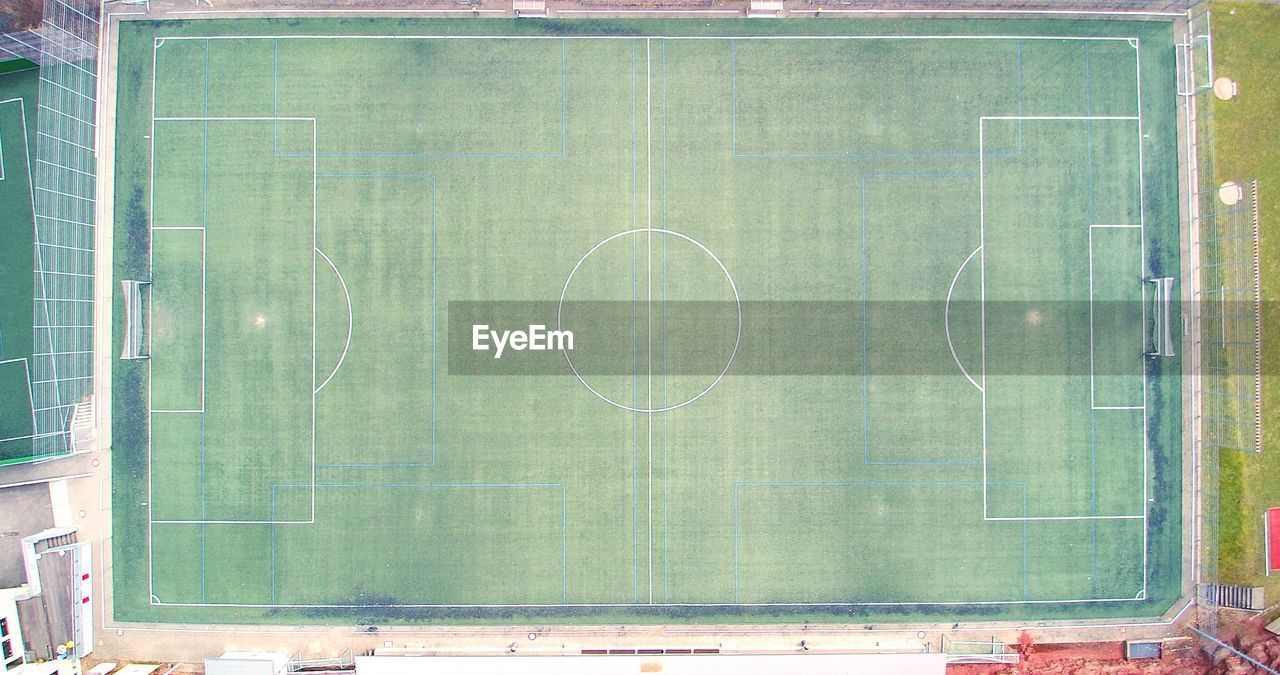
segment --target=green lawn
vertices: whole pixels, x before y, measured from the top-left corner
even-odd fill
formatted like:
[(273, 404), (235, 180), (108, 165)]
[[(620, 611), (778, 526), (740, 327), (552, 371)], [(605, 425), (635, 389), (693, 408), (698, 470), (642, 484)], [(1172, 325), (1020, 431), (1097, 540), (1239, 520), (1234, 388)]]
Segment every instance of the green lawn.
[(34, 248), (33, 205), (29, 170), (34, 167), (35, 154), (38, 69), (27, 61), (14, 60), (0, 63), (0, 394), (0, 463), (28, 458), (33, 454), (31, 403), (27, 361), (33, 353), (32, 306), (34, 287)]
[[(124, 620), (265, 622), (405, 618), (451, 621), (737, 621), (1155, 616), (1179, 597), (1181, 552), (1180, 361), (1144, 358), (1150, 277), (1178, 276), (1178, 217), (1172, 31), (1168, 24), (1079, 22), (608, 22), (256, 21), (123, 24), (116, 154), (116, 275), (150, 281), (150, 362), (115, 362), (115, 610)], [(472, 325), (511, 329), (560, 321), (577, 336), (572, 352), (473, 352)], [(313, 38), (319, 33), (403, 36), (399, 39)], [(922, 38), (845, 39), (849, 31)]]
[[(1214, 103), (1216, 173), (1220, 179), (1259, 179), (1263, 316), (1263, 373), (1273, 373), (1280, 364), (1280, 349), (1271, 330), (1277, 325), (1276, 299), (1280, 297), (1280, 239), (1274, 232), (1280, 220), (1280, 123), (1275, 114), (1280, 105), (1280, 7), (1258, 3), (1221, 3), (1212, 5), (1215, 73), (1238, 81), (1242, 96), (1229, 102)], [(1226, 450), (1221, 455), (1220, 575), (1224, 582), (1268, 586), (1272, 592), (1280, 592), (1280, 583), (1264, 576), (1262, 518), (1265, 509), (1280, 505), (1280, 438), (1266, 424), (1280, 416), (1280, 390), (1274, 377), (1263, 376), (1263, 453), (1259, 457)]]

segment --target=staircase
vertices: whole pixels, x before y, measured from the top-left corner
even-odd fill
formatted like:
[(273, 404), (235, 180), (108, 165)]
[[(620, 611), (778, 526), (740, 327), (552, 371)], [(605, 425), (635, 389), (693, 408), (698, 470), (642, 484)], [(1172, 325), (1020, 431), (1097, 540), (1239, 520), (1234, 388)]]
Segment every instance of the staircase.
[(92, 449), (91, 445), (95, 438), (95, 410), (92, 396), (87, 396), (74, 406), (70, 435), (73, 452), (86, 452)]
[(1264, 588), (1244, 586), (1213, 584), (1206, 584), (1201, 586), (1200, 593), (1202, 601), (1221, 607), (1248, 610), (1263, 610), (1266, 606)]

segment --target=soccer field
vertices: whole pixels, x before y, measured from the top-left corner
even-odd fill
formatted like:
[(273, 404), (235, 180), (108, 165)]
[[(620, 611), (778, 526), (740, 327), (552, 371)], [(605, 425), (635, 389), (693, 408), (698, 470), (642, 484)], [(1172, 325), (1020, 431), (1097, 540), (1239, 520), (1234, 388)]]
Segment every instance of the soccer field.
[[(114, 361), (114, 607), (118, 620), (273, 622), (403, 618), (448, 621), (800, 621), (1159, 616), (1179, 597), (1182, 541), (1180, 322), (1166, 302), (1180, 297), (1174, 50), (1171, 24), (1127, 21), (821, 21), (800, 22), (210, 21), (122, 23), (115, 147), (115, 355), (127, 340), (150, 358)], [(539, 325), (574, 334), (564, 350), (478, 349), (486, 334)], [(121, 280), (145, 282), (125, 298)]]

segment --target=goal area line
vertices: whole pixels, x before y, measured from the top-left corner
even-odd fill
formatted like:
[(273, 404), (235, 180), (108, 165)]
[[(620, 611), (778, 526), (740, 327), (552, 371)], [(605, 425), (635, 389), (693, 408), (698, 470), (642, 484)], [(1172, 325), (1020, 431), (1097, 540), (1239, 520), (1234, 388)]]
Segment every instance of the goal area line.
[[(154, 526), (159, 525), (291, 525), (315, 524), (316, 452), (315, 448), (316, 284), (316, 236), (317, 220), (316, 193), (318, 172), (316, 147), (317, 139), (316, 119), (312, 117), (282, 116), (223, 116), (155, 117), (157, 50), (163, 39), (153, 39), (152, 83), (149, 185), (151, 213), (155, 214), (155, 140), (157, 123), (211, 122), (308, 122), (311, 127), (311, 260), (312, 346), (310, 400), (310, 513), (307, 520), (255, 519), (156, 519), (154, 499), (153, 446), (151, 434), (147, 437), (147, 492), (148, 530), (147, 534), (148, 592), (153, 604), (156, 599), (154, 584)], [(204, 277), (207, 266), (205, 258), (207, 225), (151, 226), (153, 242), (156, 232), (198, 231), (201, 236), (201, 357), (201, 405), (199, 409), (185, 408), (153, 408), (151, 378), (153, 361), (148, 360), (148, 416), (156, 414), (205, 414), (205, 358), (207, 343), (204, 337), (207, 323), (206, 306), (207, 291)], [(154, 245), (148, 252), (149, 271), (154, 276)], [(154, 305), (148, 305), (148, 322)]]

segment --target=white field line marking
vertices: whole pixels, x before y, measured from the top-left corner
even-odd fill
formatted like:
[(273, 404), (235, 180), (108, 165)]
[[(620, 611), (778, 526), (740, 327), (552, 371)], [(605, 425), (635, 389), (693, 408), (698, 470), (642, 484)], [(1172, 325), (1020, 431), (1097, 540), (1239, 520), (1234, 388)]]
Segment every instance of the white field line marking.
[[(653, 409), (654, 413), (666, 412), (685, 407), (705, 396), (723, 380), (732, 364), (741, 345), (743, 325), (740, 293), (724, 262), (699, 241), (682, 233), (661, 228), (636, 228), (615, 233), (597, 243), (583, 255), (570, 271), (560, 296), (560, 306), (557, 312), (557, 325), (563, 326), (563, 308), (571, 282), (583, 263), (597, 250), (610, 242), (623, 237), (629, 237), (651, 231), (662, 236), (683, 239), (703, 252), (721, 269), (738, 309), (738, 322), (734, 345), (724, 367), (719, 375), (698, 394), (682, 402)], [(651, 411), (643, 406), (629, 406), (610, 399), (588, 383), (574, 364), (567, 350), (562, 350), (569, 368), (581, 385), (599, 399), (614, 407), (634, 413), (645, 413)]]
[(0, 439), (0, 443), (12, 441), (31, 440), (38, 440), (48, 438), (60, 437), (65, 436), (65, 432), (46, 432), (48, 433), (36, 434), (32, 434), (2, 439)]
[(206, 520), (192, 519), (190, 520), (156, 520), (152, 521), (152, 525), (182, 525), (201, 524), (208, 525), (212, 524), (227, 525), (310, 525), (315, 523), (311, 520)]
[[(0, 128), (0, 181), (5, 180), (4, 151), (3, 150), (3, 128)], [(0, 104), (9, 103), (19, 99), (8, 99), (6, 100), (0, 101)]]
[(59, 435), (63, 432), (54, 432), (45, 434), (41, 434), (37, 432), (36, 412), (34, 402), (33, 388), (29, 361), (23, 357), (24, 370), (26, 375), (27, 383), (28, 402), (31, 409), (32, 432), (33, 440), (35, 436), (44, 436)]
[[(1186, 93), (1182, 98), (1185, 140), (1186, 198), (1188, 257), (1188, 279), (1190, 287), (1184, 290), (1184, 298), (1198, 298), (1200, 291), (1199, 270), (1196, 262), (1199, 252), (1200, 243), (1195, 225), (1199, 220), (1198, 199), (1192, 186), (1196, 186), (1199, 175), (1196, 156), (1197, 134), (1196, 106), (1191, 93), (1191, 83), (1194, 77), (1194, 62), (1188, 53), (1185, 64)], [(1202, 448), (1199, 442), (1199, 425), (1197, 420), (1200, 408), (1201, 381), (1196, 348), (1189, 350), (1191, 381), (1189, 428), (1191, 435), (1192, 484), (1200, 485), (1202, 470)], [(1192, 543), (1188, 547), (1191, 551), (1191, 567), (1195, 583), (1202, 583), (1199, 544), (1202, 536), (1201, 513), (1201, 496), (1194, 489), (1191, 496), (1192, 504)], [(1190, 337), (1193, 347), (1199, 343), (1202, 328), (1200, 313), (1194, 309), (1189, 313)], [(1194, 24), (1188, 10), (1188, 41), (1194, 29)]]
[(207, 228), (200, 226), (153, 226), (151, 229), (155, 231), (203, 231)]
[(206, 391), (206, 371), (207, 349), (206, 335), (207, 311), (206, 277), (207, 265), (207, 237), (205, 231), (200, 230), (202, 260), (201, 265), (201, 351), (200, 404), (201, 411), (205, 411)]
[[(312, 269), (312, 362), (311, 367), (312, 381), (311, 406), (311, 511), (309, 520), (314, 522), (316, 513), (316, 378), (315, 372), (317, 343), (316, 330), (316, 259), (314, 253), (311, 255)], [(317, 197), (318, 177), (318, 131), (316, 118), (310, 118), (312, 133), (312, 245), (313, 251), (318, 248), (318, 201)]]
[(457, 9), (396, 9), (392, 10), (384, 9), (244, 9), (222, 10), (179, 10), (168, 12), (168, 14), (183, 15), (199, 15), (214, 14), (230, 16), (244, 14), (281, 14), (286, 16), (298, 14), (329, 14), (340, 13), (365, 15), (372, 14), (505, 14), (508, 10), (494, 9), (473, 9), (459, 8)]
[[(311, 512), (309, 520), (154, 520), (152, 479), (152, 446), (150, 428), (148, 423), (147, 460), (148, 484), (148, 571), (149, 593), (153, 600), (151, 604), (161, 604), (154, 594), (154, 568), (152, 538), (155, 524), (209, 524), (282, 525), (315, 524), (316, 473), (315, 424), (315, 357), (316, 349), (315, 326), (315, 283), (316, 261), (312, 254), (312, 312), (313, 316), (312, 345), (312, 373), (313, 385), (311, 419)], [(316, 200), (317, 178), (317, 131), (315, 117), (183, 117), (155, 118), (155, 51), (165, 38), (156, 38), (153, 45), (152, 119), (150, 184), (151, 188), (151, 209), (154, 214), (154, 142), (156, 121), (306, 121), (312, 124), (312, 247), (316, 251), (317, 204)], [(152, 409), (151, 374), (152, 363), (148, 359), (148, 413), (204, 413), (204, 357), (202, 352), (201, 410)], [(199, 230), (202, 235), (202, 303), (204, 303), (205, 283), (204, 279), (206, 228), (190, 226), (158, 227), (151, 226), (153, 242), (155, 230)], [(150, 270), (154, 276), (154, 246), (148, 250)], [(202, 309), (202, 344), (204, 333), (204, 309)], [(149, 316), (154, 302), (148, 308)], [(194, 606), (213, 606), (200, 604)]]
[(205, 412), (200, 409), (153, 409), (149, 411), (152, 414), (199, 414)]
[[(206, 351), (207, 300), (206, 295), (207, 241), (205, 227), (158, 227), (152, 226), (153, 232), (151, 242), (153, 251), (156, 239), (154, 232), (159, 231), (195, 231), (200, 233), (201, 259), (201, 330), (200, 334), (201, 346), (201, 355), (199, 407), (195, 412), (200, 413), (205, 413)], [(151, 359), (148, 359), (150, 372)], [(152, 278), (154, 278), (154, 269), (152, 269)], [(149, 343), (150, 348), (150, 333), (148, 333)], [(149, 312), (152, 305), (148, 303)]]
[[(1145, 405), (1122, 405), (1100, 406), (1096, 404), (1096, 369), (1094, 305), (1094, 292), (1093, 233), (1094, 228), (1107, 229), (1140, 229), (1139, 225), (1090, 225), (1089, 232), (1089, 292), (1090, 314), (1089, 320), (1090, 328), (1090, 398), (1092, 410), (1130, 410), (1145, 409)], [(1143, 304), (1145, 308), (1145, 284), (1142, 280), (1141, 268), (1138, 282), (1142, 286)], [(1140, 342), (1139, 354), (1142, 354), (1144, 345)], [(1140, 257), (1139, 264), (1140, 269), (1143, 265)]]
[[(1140, 242), (1139, 279), (1145, 278), (1146, 257), (1145, 252), (1145, 170), (1143, 144), (1141, 60), (1140, 38), (1134, 38), (1136, 99), (1137, 111), (1137, 132), (1139, 171), (1139, 208)], [(1148, 380), (1145, 361), (1143, 367), (1143, 464), (1142, 479), (1143, 501), (1143, 586), (1141, 597), (1145, 598), (1147, 592), (1148, 574), (1148, 543), (1149, 497), (1148, 493), (1149, 435), (1149, 415), (1147, 410)], [(1146, 285), (1142, 284), (1142, 302), (1145, 307)], [(1144, 346), (1140, 335), (1140, 350)]]
[[(148, 198), (149, 202), (148, 212), (149, 240), (152, 245), (148, 246), (148, 266), (149, 278), (154, 278), (154, 232), (153, 221), (155, 208), (155, 139), (156, 78), (158, 51), (162, 39), (153, 36), (153, 45), (150, 131), (147, 137), (150, 145), (149, 154)], [(148, 521), (147, 544), (148, 582), (148, 594), (152, 601), (158, 600), (154, 593), (154, 507), (152, 459), (152, 431), (151, 416), (149, 412), (146, 432), (147, 440), (147, 503)], [(147, 401), (148, 411), (152, 410), (153, 372), (153, 359), (147, 359)], [(149, 303), (147, 309), (149, 326), (151, 323), (154, 303)], [(148, 351), (153, 354), (150, 333), (148, 339)]]
[(949, 321), (951, 300), (955, 287), (962, 272), (975, 255), (981, 252), (981, 246), (979, 246), (964, 260), (957, 270), (949, 288), (944, 308), (944, 326), (949, 349), (957, 366), (968, 381), (981, 391), (983, 388), (970, 374), (961, 362), (956, 351), (952, 340)]
[[(643, 37), (647, 40), (654, 39), (678, 41), (711, 41), (734, 40), (763, 41), (795, 41), (830, 40), (841, 41), (884, 40), (1017, 40), (1040, 41), (1120, 41), (1131, 42), (1133, 38), (1116, 36), (972, 35), (797, 35), (790, 36), (730, 35), (711, 36), (652, 35)], [(643, 36), (629, 35), (549, 35), (545, 36), (523, 35), (323, 35), (275, 34), (271, 35), (207, 35), (166, 36), (157, 38), (161, 43), (167, 40), (243, 40), (266, 39), (338, 40), (579, 40), (634, 40)]]
[[(767, 603), (662, 603), (662, 606), (675, 607), (852, 607), (907, 606), (1026, 605), (1140, 602), (1142, 597), (1118, 598), (1047, 600), (979, 601), (902, 602), (868, 602), (846, 603), (822, 602)], [(628, 608), (651, 607), (645, 603), (532, 604), (528, 603), (506, 604), (383, 604), (379, 605), (337, 604), (258, 603), (179, 603), (161, 602), (155, 599), (151, 605), (179, 607), (284, 608), (353, 608), (376, 607), (409, 608), (590, 608), (603, 607)]]
[(155, 118), (155, 121), (160, 122), (210, 121), (315, 121), (315, 117), (277, 116), (224, 116), (220, 117), (206, 116), (185, 116), (181, 117), (163, 117)]
[(345, 359), (350, 345), (353, 331), (353, 309), (347, 286), (343, 277), (333, 261), (321, 250), (316, 247), (315, 252), (326, 261), (336, 274), (344, 295), (347, 308), (347, 316), (348, 320), (347, 333), (344, 346), (339, 359), (333, 369), (322, 383), (317, 387), (313, 393), (317, 393), (324, 388), (337, 373)]
[(32, 385), (29, 362), (26, 357), (21, 357), (5, 360), (0, 360), (0, 365), (4, 365), (19, 362), (23, 363), (27, 384), (26, 388), (28, 395), (29, 407), (31, 411), (32, 433), (24, 436), (5, 438), (0, 438), (0, 443), (13, 441), (52, 437), (62, 435), (62, 432), (56, 432), (41, 434), (36, 433), (36, 417), (32, 391)]
[[(1007, 40), (1011, 39), (1030, 40), (1084, 40), (1113, 41), (1124, 40), (1133, 45), (1134, 39), (1108, 36), (960, 36), (881, 35), (877, 36), (670, 36), (664, 39), (683, 40), (715, 40), (730, 39), (753, 40), (882, 40), (892, 39), (913, 40)], [(460, 36), (423, 35), (419, 36), (328, 36), (306, 35), (258, 35), (254, 36), (172, 36), (153, 39), (153, 53), (167, 39), (407, 39), (634, 39), (635, 36), (506, 36), (502, 35)], [(670, 603), (674, 606), (861, 606), (927, 604), (940, 605), (983, 604), (1049, 604), (1083, 602), (1131, 602), (1145, 598), (1146, 572), (1146, 532), (1144, 515), (1144, 591), (1134, 598), (1062, 600), (996, 601), (921, 603)], [(984, 519), (986, 519), (987, 436), (985, 386), (986, 377), (985, 264), (985, 212), (983, 195), (984, 187), (982, 143), (983, 132), (980, 120), (979, 128), (980, 192), (980, 247), (982, 251), (981, 272), (982, 340), (983, 420), (983, 466), (984, 482), (983, 501)], [(157, 601), (152, 603), (177, 606), (274, 607), (361, 607), (361, 605), (299, 605), (275, 604), (195, 603), (161, 603)], [(623, 603), (594, 605), (538, 604), (514, 605), (385, 605), (395, 607), (518, 607), (645, 606)], [(992, 116), (980, 119), (1136, 119), (1141, 130), (1141, 95), (1139, 83), (1139, 115), (1135, 117), (1126, 116), (1104, 117), (1065, 117)], [(154, 122), (158, 120), (154, 117), (155, 95), (155, 61), (153, 57), (152, 108), (152, 125), (151, 160), (152, 164), (151, 181), (154, 186)], [(314, 519), (315, 486), (314, 439), (315, 411), (313, 393), (312, 428), (312, 475), (312, 518)], [(161, 121), (259, 119), (288, 119), (276, 117), (255, 118), (160, 118)], [(826, 10), (831, 12), (854, 13), (871, 13), (877, 10)], [(313, 175), (315, 172), (315, 119), (310, 118), (313, 123)], [(1010, 12), (1015, 13), (1050, 13), (1083, 14), (1090, 12), (1057, 12), (1045, 10), (1040, 12)], [(315, 183), (313, 179), (313, 236), (314, 240)], [(1146, 488), (1146, 462), (1144, 457), (1144, 503)], [(148, 482), (148, 509), (151, 510), (150, 496), (152, 487)], [(150, 439), (148, 439), (148, 472), (150, 473)], [(313, 326), (313, 367), (314, 363), (315, 334)], [(314, 321), (314, 300), (315, 288), (313, 279), (313, 325)], [(150, 197), (154, 211), (154, 189)], [(1150, 15), (1166, 15), (1157, 13), (1131, 13)], [(1144, 371), (1144, 400), (1146, 396), (1145, 375)], [(195, 11), (176, 13), (209, 13)], [(652, 576), (652, 560), (650, 560), (650, 576)], [(1096, 12), (1100, 14), (1117, 14), (1109, 12)], [(1166, 14), (1170, 16), (1183, 16), (1180, 14)], [(647, 125), (651, 127), (651, 117)], [(651, 184), (649, 188), (651, 202)], [(1144, 421), (1146, 416), (1144, 404)]]
[[(49, 309), (50, 300), (46, 285), (46, 273), (44, 267), (44, 254), (42, 250), (45, 245), (40, 240), (39, 217), (36, 207), (34, 180), (31, 164), (30, 140), (27, 131), (27, 119), (25, 113), (25, 101), (19, 98), (20, 122), (23, 137), (24, 159), (30, 200), (32, 205), (32, 224), (36, 255), (35, 260), (41, 295), (38, 305), (43, 307), (46, 322), (51, 323), (55, 320)], [(53, 382), (54, 404), (51, 409), (63, 408), (57, 370), (57, 351), (54, 347), (53, 330), (44, 330), (48, 347), (48, 357), (52, 379), (47, 382)], [(33, 424), (33, 434), (38, 437), (53, 437), (38, 433), (34, 426), (36, 408), (32, 402)], [(29, 387), (38, 383), (29, 381)], [(80, 377), (73, 380), (89, 379), (86, 377)], [(92, 299), (84, 302), (91, 303)], [(39, 321), (34, 324), (38, 327)]]
[(979, 220), (980, 280), (980, 328), (982, 384), (979, 388), (981, 393), (982, 471), (982, 516), (986, 520), (988, 508), (988, 448), (987, 399), (985, 390), (987, 382), (986, 351), (987, 344), (986, 337), (985, 264), (985, 218), (984, 121), (979, 117), (978, 128), (979, 182)]
[[(981, 116), (979, 120), (979, 160), (980, 246), (983, 250), (982, 257), (982, 305), (983, 383), (983, 521), (1087, 520), (1136, 519), (1140, 517), (1120, 516), (1052, 516), (1030, 517), (991, 517), (987, 515), (987, 487), (988, 477), (987, 454), (987, 432), (985, 384), (985, 306), (985, 220), (984, 123), (988, 120), (1021, 121), (1064, 121), (1097, 120), (1137, 121), (1141, 139), (1141, 121), (1139, 117), (1119, 116)], [(1092, 301), (1093, 290), (1092, 279), (1092, 225), (1089, 231), (1090, 318), (1091, 409), (1142, 409), (1144, 414), (1143, 427), (1143, 516), (1143, 564), (1144, 580), (1143, 589), (1135, 599), (1145, 599), (1147, 568), (1147, 499), (1146, 480), (1148, 443), (1147, 439), (1146, 380), (1145, 367), (1143, 384), (1144, 400), (1142, 407), (1098, 407), (1093, 405), (1093, 334)], [(1145, 244), (1140, 262), (1145, 265)], [(1102, 225), (1098, 227), (1130, 227)], [(1140, 195), (1144, 192), (1140, 185)], [(1145, 284), (1143, 290), (1145, 303)]]
[(556, 10), (555, 14), (593, 14), (616, 15), (628, 15), (632, 14), (643, 15), (649, 14), (676, 15), (690, 14), (697, 15), (741, 15), (742, 11), (736, 10), (677, 9), (645, 10), (607, 9), (562, 9)]
[(1089, 288), (1089, 330), (1090, 376), (1089, 380), (1090, 388), (1090, 409), (1097, 409), (1095, 387), (1095, 331), (1094, 308), (1094, 273), (1093, 250), (1093, 229), (1091, 226), (1088, 230), (1088, 266)]
[(1006, 521), (1013, 522), (1036, 521), (1084, 521), (1107, 520), (1140, 520), (1145, 517), (1142, 515), (1101, 515), (1097, 516), (1047, 516), (1025, 517), (991, 517), (983, 519), (986, 521)]
[(982, 120), (1028, 121), (1085, 121), (1089, 120), (1102, 121), (1135, 121), (1139, 118), (1135, 116), (1063, 116), (1053, 115), (1031, 116), (1005, 115), (1000, 115), (996, 116), (981, 116)]
[[(1181, 598), (1174, 606), (1180, 608), (1173, 615), (1167, 614), (1156, 619), (1146, 618), (1120, 619), (1110, 623), (1075, 624), (1054, 622), (1050, 625), (1023, 625), (1014, 627), (1018, 631), (1038, 631), (1072, 629), (1101, 629), (1166, 626), (1179, 623), (1183, 616), (1192, 605), (1192, 598)], [(171, 633), (230, 633), (246, 634), (243, 630), (213, 626), (175, 625), (165, 627), (137, 626), (141, 624), (110, 624), (104, 621), (104, 626), (111, 630)], [(826, 628), (811, 626), (796, 626), (777, 625), (765, 627), (767, 631), (758, 626), (735, 626), (733, 632), (747, 635), (764, 632), (788, 634), (821, 634), (848, 633), (848, 628)], [(413, 628), (397, 632), (398, 635), (410, 635), (429, 638), (447, 634), (441, 629)], [(876, 626), (867, 626), (863, 632), (886, 635), (890, 634), (917, 633), (917, 628), (883, 628)], [(724, 629), (704, 629), (693, 625), (684, 628), (669, 630), (672, 634), (695, 635), (710, 633), (722, 634)], [(286, 632), (301, 634), (326, 634), (327, 631), (261, 629), (252, 631), (252, 635), (263, 635), (268, 636)], [(472, 636), (483, 636), (495, 634), (495, 630), (482, 628), (461, 631)], [(632, 634), (638, 630), (625, 627), (609, 627), (609, 635)], [(573, 632), (582, 635), (596, 635), (604, 633), (604, 629), (598, 627), (591, 629), (578, 629)], [(364, 634), (353, 629), (350, 635), (355, 636)], [(448, 635), (458, 635), (459, 631), (448, 631)]]
[[(951, 14), (974, 15), (982, 14), (995, 15), (1056, 15), (1063, 16), (1086, 15), (1109, 16), (1148, 16), (1178, 18), (1185, 17), (1186, 13), (1147, 11), (1072, 10), (1030, 9), (1019, 10), (1015, 9), (832, 9), (823, 8), (820, 13), (825, 14), (874, 14), (895, 15), (918, 14)], [(789, 14), (819, 14), (818, 9), (788, 9)], [(557, 13), (564, 13), (563, 9)]]
[(647, 455), (648, 470), (647, 487), (648, 557), (649, 604), (653, 604), (653, 522), (652, 499), (652, 459), (653, 421), (652, 388), (652, 182), (652, 159), (651, 68), (651, 40), (646, 38), (646, 151), (647, 163), (646, 186), (647, 191), (646, 224), (647, 267), (646, 278), (646, 323), (647, 375), (646, 394), (648, 448)]

